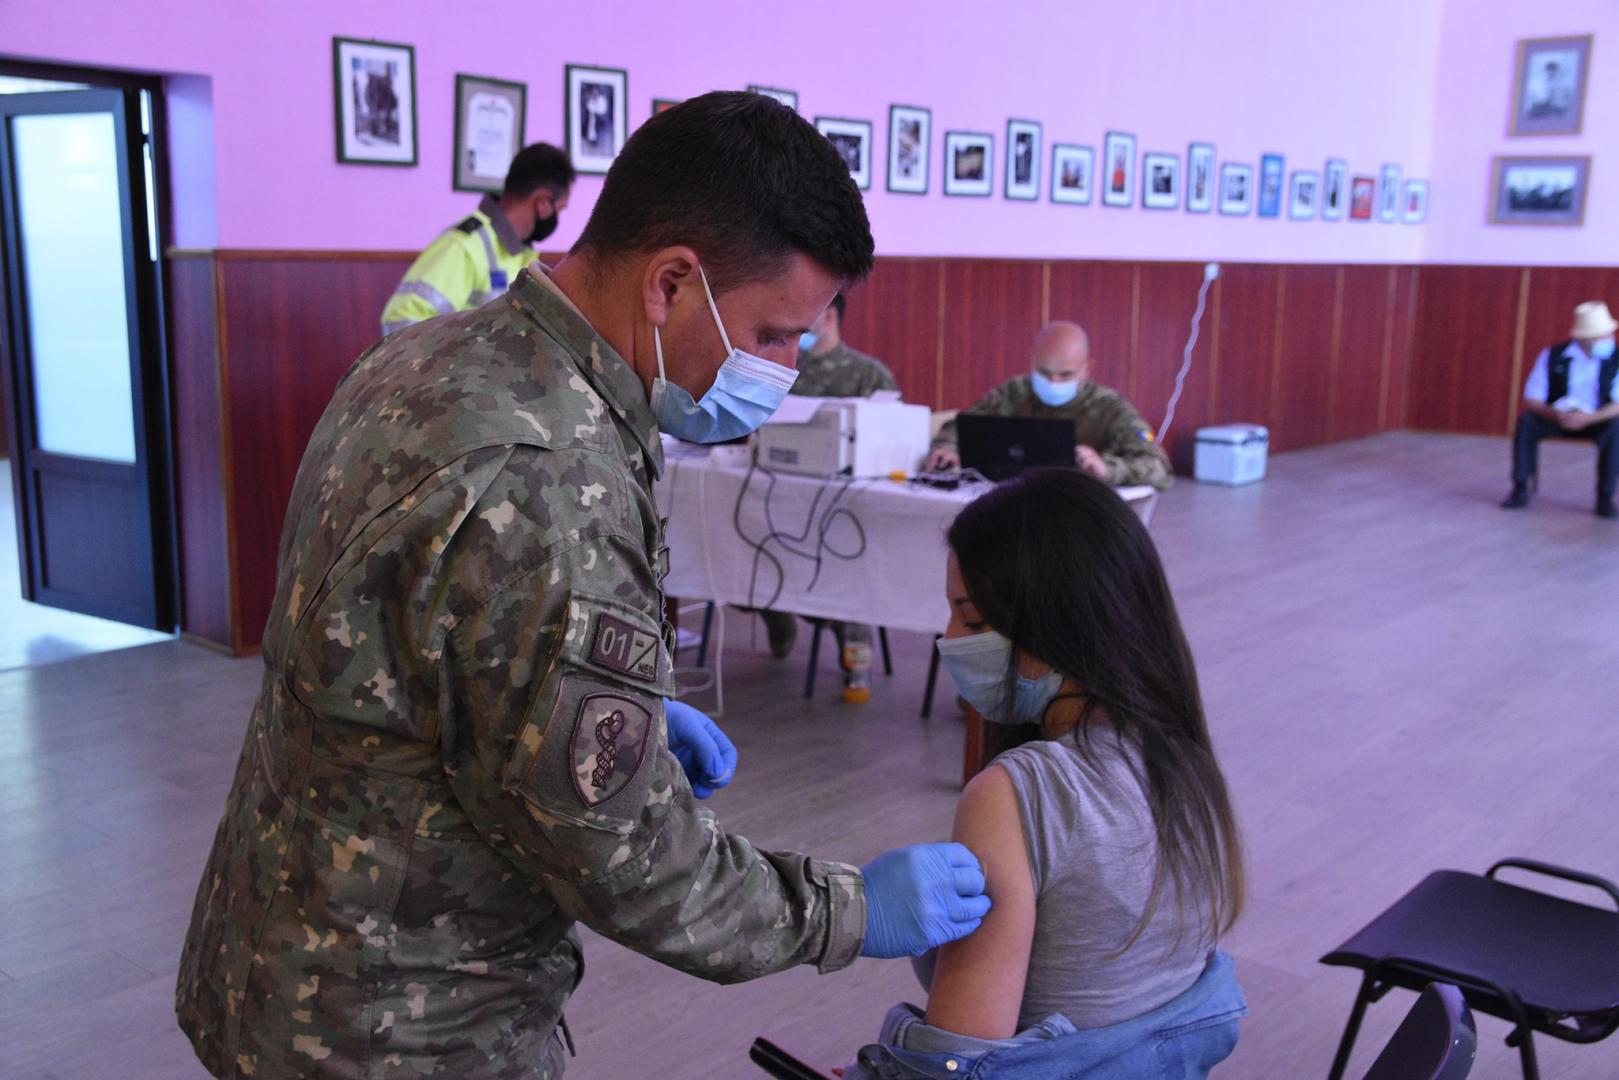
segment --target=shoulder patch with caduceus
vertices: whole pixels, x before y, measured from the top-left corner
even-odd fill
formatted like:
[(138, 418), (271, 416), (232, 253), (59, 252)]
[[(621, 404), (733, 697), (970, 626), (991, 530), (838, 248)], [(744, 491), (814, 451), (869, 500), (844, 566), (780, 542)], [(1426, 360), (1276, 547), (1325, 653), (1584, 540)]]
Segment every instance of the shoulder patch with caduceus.
[(587, 695), (581, 702), (571, 741), (572, 775), (576, 791), (587, 807), (595, 807), (607, 801), (623, 790), (639, 770), (652, 729), (652, 715), (645, 706), (631, 697), (607, 693)]

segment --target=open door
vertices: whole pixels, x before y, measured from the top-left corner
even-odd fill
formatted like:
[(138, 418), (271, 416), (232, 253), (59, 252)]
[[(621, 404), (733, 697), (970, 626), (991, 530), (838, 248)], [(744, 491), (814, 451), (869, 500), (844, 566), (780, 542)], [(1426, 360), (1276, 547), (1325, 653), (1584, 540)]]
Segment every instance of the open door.
[(30, 601), (164, 631), (173, 630), (175, 613), (165, 374), (153, 170), (151, 97), (135, 89), (88, 89), (0, 96), (0, 232), (5, 308), (3, 356), (11, 425), (23, 592)]

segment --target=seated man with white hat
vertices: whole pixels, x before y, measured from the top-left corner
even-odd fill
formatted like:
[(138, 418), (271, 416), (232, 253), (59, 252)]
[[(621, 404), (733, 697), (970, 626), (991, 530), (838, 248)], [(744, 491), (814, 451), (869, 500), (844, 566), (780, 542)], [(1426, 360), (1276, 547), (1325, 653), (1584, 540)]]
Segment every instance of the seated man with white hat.
[(1501, 506), (1513, 510), (1529, 504), (1529, 483), (1536, 474), (1540, 439), (1551, 436), (1591, 439), (1598, 447), (1596, 514), (1605, 518), (1619, 517), (1614, 494), (1619, 480), (1619, 356), (1615, 350), (1615, 334), (1619, 327), (1605, 303), (1593, 301), (1577, 305), (1569, 340), (1546, 348), (1540, 353), (1524, 388), (1524, 410), (1517, 423), (1513, 456), (1513, 489)]

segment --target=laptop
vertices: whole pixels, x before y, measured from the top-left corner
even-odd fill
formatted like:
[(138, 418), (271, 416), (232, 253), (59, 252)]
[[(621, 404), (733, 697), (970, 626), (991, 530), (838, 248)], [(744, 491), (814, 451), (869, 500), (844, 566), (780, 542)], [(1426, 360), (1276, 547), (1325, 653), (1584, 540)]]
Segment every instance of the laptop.
[(992, 481), (1002, 481), (1027, 469), (1045, 466), (1073, 466), (1075, 462), (1075, 429), (1072, 420), (1043, 418), (990, 416), (962, 413), (956, 418), (959, 452), (963, 468), (975, 469)]

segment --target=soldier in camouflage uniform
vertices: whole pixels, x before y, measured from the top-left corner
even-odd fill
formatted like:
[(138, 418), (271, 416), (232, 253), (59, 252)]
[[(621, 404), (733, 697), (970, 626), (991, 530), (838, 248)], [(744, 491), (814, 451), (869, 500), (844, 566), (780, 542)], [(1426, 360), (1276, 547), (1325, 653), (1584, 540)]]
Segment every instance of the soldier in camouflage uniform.
[[(1032, 374), (1013, 378), (996, 387), (964, 412), (982, 415), (1069, 419), (1075, 424), (1076, 463), (1084, 471), (1115, 486), (1149, 485), (1161, 491), (1169, 488), (1174, 480), (1170, 464), (1147, 423), (1121, 394), (1090, 381), (1090, 355), (1088, 338), (1082, 328), (1071, 322), (1055, 322), (1042, 329), (1034, 344)], [(956, 427), (954, 421), (944, 424), (934, 442), (928, 465), (936, 469), (960, 468)]]
[[(898, 385), (891, 371), (881, 361), (849, 347), (840, 334), (847, 304), (841, 291), (820, 318), (800, 339), (799, 375), (790, 392), (796, 395), (816, 397), (868, 397), (879, 391), (898, 391)], [(760, 614), (765, 624), (770, 652), (779, 659), (789, 655), (796, 639), (798, 618), (790, 613), (762, 609)], [(851, 639), (870, 644), (870, 627), (833, 621), (831, 627), (839, 644), (838, 650), (841, 664), (845, 643)]]
[(872, 243), (858, 194), (834, 149), (792, 111), (760, 95), (728, 93), (697, 98), (643, 125), (609, 174), (586, 236), (550, 278), (533, 266), (491, 304), (402, 330), (365, 353), (343, 379), (311, 439), (296, 480), (281, 545), (277, 593), (264, 640), (264, 680), (193, 912), (177, 980), (177, 1016), (205, 1066), (218, 1077), (549, 1078), (562, 1074), (561, 1013), (583, 970), (576, 920), (643, 954), (709, 980), (741, 981), (807, 962), (832, 972), (861, 955), (904, 955), (971, 931), (988, 907), (977, 866), (956, 846), (922, 844), (855, 867), (755, 848), (693, 802), (721, 784), (729, 742), (699, 712), (670, 701), (670, 629), (662, 620), (663, 528), (652, 499), (667, 414), (648, 395), (714, 384), (727, 324), (741, 346), (792, 360), (797, 338), (841, 285), (869, 271)]
[(795, 395), (819, 397), (868, 397), (879, 391), (898, 391), (899, 387), (891, 371), (879, 360), (849, 347), (841, 334), (846, 305), (845, 296), (840, 292), (822, 316), (801, 339), (801, 349), (798, 364), (799, 377), (791, 391)]

